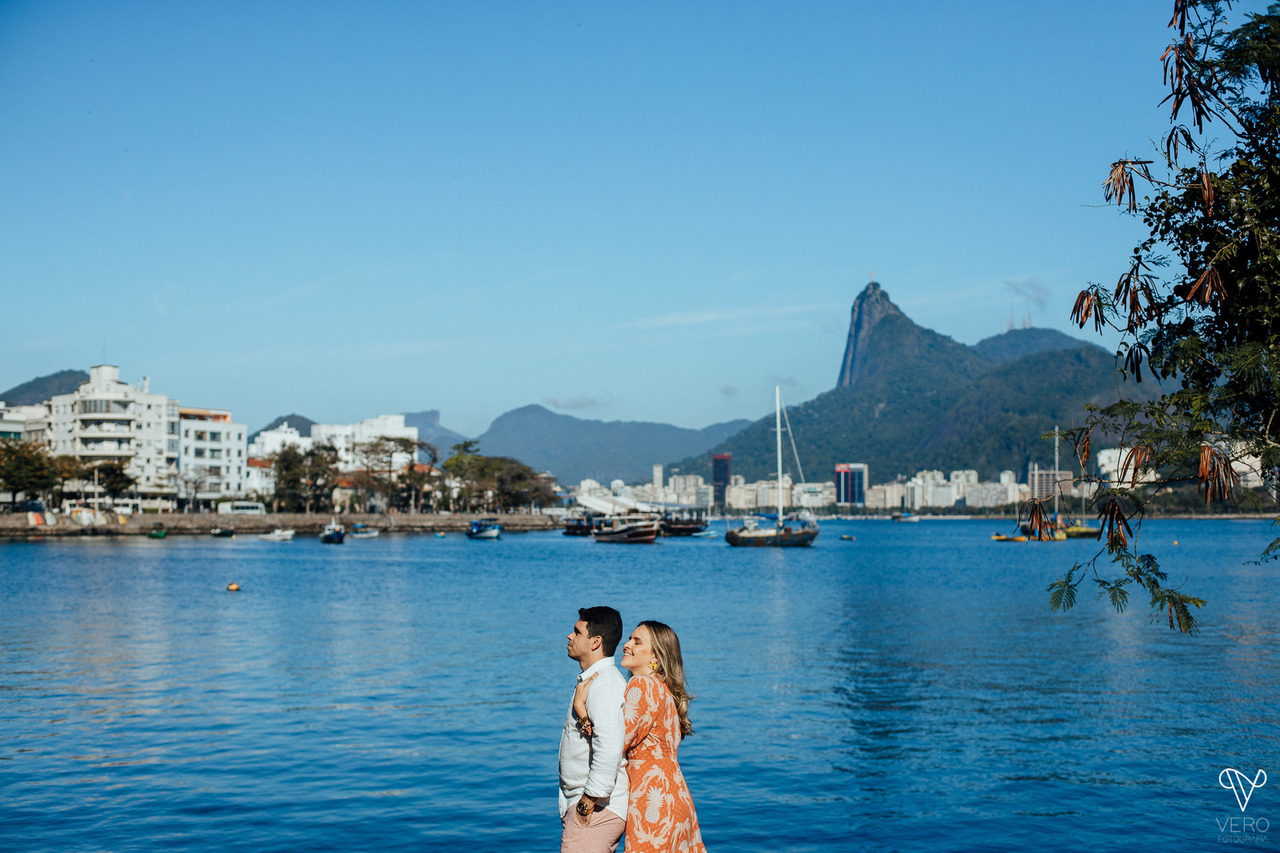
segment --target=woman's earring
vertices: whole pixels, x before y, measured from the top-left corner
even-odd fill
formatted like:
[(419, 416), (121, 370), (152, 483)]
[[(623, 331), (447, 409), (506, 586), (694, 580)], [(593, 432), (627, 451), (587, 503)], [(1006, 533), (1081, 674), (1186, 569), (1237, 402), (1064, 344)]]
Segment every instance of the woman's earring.
[(652, 661), (648, 666), (651, 672), (657, 672), (659, 668), (659, 663), (656, 661)]

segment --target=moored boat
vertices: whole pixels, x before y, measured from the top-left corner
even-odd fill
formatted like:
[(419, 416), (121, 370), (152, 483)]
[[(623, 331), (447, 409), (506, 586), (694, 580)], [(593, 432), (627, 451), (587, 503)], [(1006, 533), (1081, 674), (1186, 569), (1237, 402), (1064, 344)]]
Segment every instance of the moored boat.
[(289, 541), (295, 536), (295, 530), (291, 529), (283, 529), (278, 527), (269, 533), (262, 533), (258, 535), (259, 540), (280, 542), (285, 541)]
[(336, 522), (336, 518), (332, 518), (330, 523), (326, 524), (323, 529), (320, 536), (321, 542), (327, 544), (343, 544), (346, 534), (344, 526)]
[(235, 528), (228, 528), (214, 527), (210, 532), (213, 537), (224, 538), (234, 538), (235, 534)]
[(597, 523), (604, 518), (602, 513), (587, 511), (583, 512), (576, 512), (565, 516), (563, 520), (563, 534), (570, 536), (590, 536)]
[[(781, 517), (773, 524), (760, 524), (760, 517), (745, 518), (742, 527), (728, 530), (725, 535), (726, 540), (731, 546), (763, 547), (807, 547), (817, 538), (819, 530), (816, 523), (812, 519), (799, 517), (787, 518)], [(773, 521), (773, 517), (765, 516), (768, 521)]]
[(147, 538), (158, 539), (165, 539), (167, 535), (167, 531), (162, 527), (158, 527), (151, 530), (147, 533)]
[[(782, 409), (780, 387), (775, 386), (775, 419), (777, 478), (777, 516), (754, 516), (746, 518), (740, 528), (726, 530), (725, 539), (730, 546), (744, 547), (807, 547), (815, 541), (819, 532), (816, 520), (806, 514), (790, 518), (783, 515), (782, 427)], [(760, 524), (760, 517), (773, 521), (772, 526)]]
[(491, 540), (500, 538), (503, 528), (496, 518), (485, 518), (470, 522), (470, 527), (466, 532), (467, 538), (472, 539)]
[(679, 509), (669, 510), (664, 513), (661, 522), (661, 534), (669, 537), (692, 536), (706, 531), (708, 524), (705, 509), (700, 507), (685, 507)]
[(365, 523), (357, 523), (352, 525), (349, 535), (354, 539), (369, 539), (379, 537), (380, 530), (370, 527)]
[(655, 541), (660, 532), (661, 520), (654, 517), (643, 515), (609, 516), (601, 521), (592, 534), (596, 542), (632, 544), (647, 544)]

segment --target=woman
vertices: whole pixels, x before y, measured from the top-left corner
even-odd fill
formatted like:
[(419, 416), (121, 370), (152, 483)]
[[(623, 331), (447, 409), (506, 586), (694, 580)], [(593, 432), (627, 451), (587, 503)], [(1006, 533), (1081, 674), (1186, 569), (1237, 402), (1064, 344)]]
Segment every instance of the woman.
[[(626, 853), (663, 853), (676, 850), (705, 853), (693, 804), (677, 759), (678, 746), (683, 737), (693, 732), (687, 713), (689, 701), (678, 637), (672, 628), (658, 621), (641, 621), (623, 648), (622, 667), (632, 673), (624, 697), (625, 738), (624, 747), (629, 782)], [(586, 700), (592, 678), (580, 683), (573, 702), (579, 718), (586, 718)]]

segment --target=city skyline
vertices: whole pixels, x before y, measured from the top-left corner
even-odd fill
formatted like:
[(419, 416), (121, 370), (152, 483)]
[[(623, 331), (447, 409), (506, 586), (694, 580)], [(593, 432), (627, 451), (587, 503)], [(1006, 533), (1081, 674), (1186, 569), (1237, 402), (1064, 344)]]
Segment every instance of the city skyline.
[(0, 275), (12, 312), (0, 388), (64, 369), (116, 363), (126, 379), (182, 390), (182, 401), (231, 409), (253, 429), (292, 411), (321, 422), (348, 423), (375, 413), (439, 409), (448, 428), (478, 436), (497, 415), (531, 403), (592, 420), (654, 421), (689, 428), (763, 415), (774, 383), (796, 404), (833, 387), (853, 299), (872, 275), (915, 322), (969, 344), (1002, 331), (1010, 315), (1094, 341), (1067, 321), (1078, 289), (1117, 276), (1141, 226), (1101, 206), (1101, 182), (1112, 159), (1142, 153), (1165, 124), (1158, 58), (1167, 40), (1167, 3), (1083, 4), (1067, 16), (1054, 6), (1005, 2), (973, 8), (936, 4), (868, 5), (457, 6), (424, 4), (7, 4), (0, 12), (0, 108), (9, 119), (1, 140)]

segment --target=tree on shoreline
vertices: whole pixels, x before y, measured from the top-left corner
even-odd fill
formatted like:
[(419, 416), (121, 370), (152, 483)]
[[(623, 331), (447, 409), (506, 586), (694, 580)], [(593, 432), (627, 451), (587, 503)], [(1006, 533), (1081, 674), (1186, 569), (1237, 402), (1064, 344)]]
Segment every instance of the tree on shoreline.
[[(1238, 497), (1239, 464), (1256, 464), (1274, 496), (1280, 462), (1280, 6), (1274, 5), (1230, 30), (1225, 14), (1231, 3), (1214, 0), (1174, 0), (1171, 24), (1175, 37), (1162, 56), (1172, 126), (1152, 159), (1124, 157), (1111, 164), (1103, 196), (1141, 218), (1150, 235), (1137, 246), (1113, 288), (1091, 282), (1077, 297), (1071, 318), (1080, 326), (1119, 330), (1118, 371), (1123, 378), (1155, 378), (1171, 389), (1149, 403), (1126, 399), (1105, 408), (1088, 406), (1084, 425), (1061, 433), (1074, 445), (1082, 470), (1090, 455), (1091, 435), (1119, 435), (1124, 452), (1119, 479), (1099, 492), (1096, 502), (1104, 548), (1091, 560), (1077, 565), (1048, 587), (1053, 610), (1072, 608), (1079, 585), (1088, 578), (1119, 612), (1126, 608), (1131, 588), (1147, 591), (1154, 617), (1185, 633), (1198, 631), (1193, 609), (1204, 607), (1205, 600), (1170, 584), (1154, 555), (1139, 552), (1138, 537), (1146, 503), (1166, 486), (1197, 483), (1207, 504)], [(1120, 574), (1104, 578), (1097, 562), (1108, 555)], [(1262, 553), (1262, 560), (1280, 556), (1279, 538)], [(1033, 521), (1044, 518), (1044, 507), (1035, 501), (1030, 508)], [(1151, 195), (1138, 196), (1143, 184)]]

